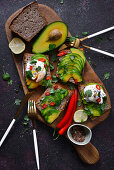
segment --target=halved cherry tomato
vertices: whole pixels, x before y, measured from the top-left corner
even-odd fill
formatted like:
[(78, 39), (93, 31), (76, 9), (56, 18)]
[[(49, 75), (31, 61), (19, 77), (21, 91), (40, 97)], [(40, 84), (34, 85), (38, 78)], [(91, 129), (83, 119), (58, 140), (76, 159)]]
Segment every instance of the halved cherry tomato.
[(30, 66), (30, 70), (32, 70), (32, 66)]
[(96, 85), (96, 87), (99, 91), (100, 90), (100, 86), (98, 85)]
[(44, 67), (47, 67), (47, 64), (45, 64)]
[(45, 62), (47, 60), (43, 58), (39, 58), (41, 59), (38, 59), (38, 61)]
[(46, 80), (51, 80), (51, 78), (52, 77), (48, 76), (47, 75)]
[(101, 99), (102, 98), (98, 98), (97, 101), (97, 103), (100, 103)]
[(59, 54), (56, 55), (60, 57), (66, 55), (68, 53), (64, 51), (60, 51)]
[(50, 106), (54, 106), (55, 104), (56, 103), (52, 102), (51, 101)]
[(47, 106), (45, 102), (42, 106), (42, 110), (43, 109), (47, 108)]
[(54, 85), (54, 89), (57, 90), (58, 88), (57, 84), (55, 87)]
[(48, 96), (50, 95), (50, 92), (46, 92), (45, 95)]

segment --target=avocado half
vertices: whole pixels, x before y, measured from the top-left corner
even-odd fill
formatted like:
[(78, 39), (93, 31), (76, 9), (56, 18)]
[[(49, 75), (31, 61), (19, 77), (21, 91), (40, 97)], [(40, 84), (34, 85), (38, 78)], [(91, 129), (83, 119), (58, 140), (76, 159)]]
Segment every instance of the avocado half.
[[(47, 26), (46, 27), (42, 32), (40, 35), (34, 43), (32, 48), (32, 52), (35, 53), (43, 53), (49, 51), (49, 44), (55, 44), (57, 49), (57, 47), (58, 47), (65, 42), (66, 39), (68, 34), (68, 29), (67, 25), (64, 22), (58, 21), (51, 23)], [(54, 30), (57, 31), (56, 30), (61, 34), (59, 34), (60, 36), (59, 37), (55, 37), (53, 40), (52, 36), (49, 40), (50, 34), (51, 32), (52, 34)], [(55, 33), (54, 31), (54, 36), (56, 36), (56, 32)]]

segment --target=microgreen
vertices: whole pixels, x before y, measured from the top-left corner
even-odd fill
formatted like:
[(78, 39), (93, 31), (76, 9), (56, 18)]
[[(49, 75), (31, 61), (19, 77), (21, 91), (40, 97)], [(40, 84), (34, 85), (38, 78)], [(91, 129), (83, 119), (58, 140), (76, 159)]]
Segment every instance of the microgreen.
[(69, 41), (71, 42), (75, 41), (76, 38), (71, 36), (70, 38), (69, 36)]
[(29, 121), (29, 119), (28, 115), (25, 115), (24, 118), (25, 121)]
[(82, 32), (83, 37), (84, 36), (87, 36), (88, 34), (88, 32)]
[(60, 4), (63, 4), (65, 2), (62, 0), (60, 0)]
[(106, 107), (106, 103), (103, 103), (99, 106), (101, 106), (101, 110), (104, 111)]
[(2, 79), (6, 81), (10, 79), (10, 74), (6, 72), (5, 74), (5, 71), (2, 75)]
[(76, 34), (75, 38), (79, 38), (78, 34), (77, 36)]
[(20, 105), (21, 101), (20, 99), (15, 99), (14, 105), (15, 104), (16, 105)]
[(108, 80), (110, 77), (110, 72), (106, 72), (106, 74), (105, 72), (103, 76), (104, 80)]
[(54, 88), (53, 87), (50, 91), (50, 94), (54, 94), (55, 92)]
[(35, 69), (38, 71), (41, 71), (41, 66), (39, 66)]
[(26, 77), (32, 79), (33, 75), (31, 71), (29, 70), (30, 71), (26, 71)]
[(50, 70), (54, 70), (54, 66), (50, 63)]
[(58, 82), (58, 78), (54, 75), (52, 77), (52, 81), (53, 83), (57, 83)]
[(8, 83), (9, 86), (12, 85), (13, 81), (11, 80), (9, 80)]
[(92, 95), (92, 91), (91, 90), (87, 90), (85, 93), (85, 94), (87, 97), (91, 97)]

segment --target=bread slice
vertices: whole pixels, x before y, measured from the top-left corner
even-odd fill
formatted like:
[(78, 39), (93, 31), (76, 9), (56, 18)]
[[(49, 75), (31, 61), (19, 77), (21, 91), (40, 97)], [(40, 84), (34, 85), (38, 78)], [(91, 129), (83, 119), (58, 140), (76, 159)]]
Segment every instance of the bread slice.
[[(24, 54), (24, 60), (23, 58), (24, 66), (24, 77), (26, 81), (26, 70), (27, 62), (32, 60), (31, 59), (31, 57), (35, 54), (25, 53)], [(50, 69), (50, 67), (48, 67), (47, 74), (47, 76), (51, 76)], [(48, 60), (50, 59), (48, 58), (50, 57), (46, 56)]]
[(44, 28), (47, 24), (45, 17), (42, 15), (37, 2), (35, 1), (23, 8), (21, 12), (20, 12), (16, 18), (14, 18), (9, 27), (12, 31), (16, 33), (24, 39), (29, 42), (30, 42), (32, 38)]
[[(56, 106), (56, 109), (62, 112), (65, 108), (65, 107), (67, 104), (71, 96), (72, 93), (69, 89), (68, 91), (68, 95), (64, 98), (59, 106)], [(36, 101), (37, 107), (39, 110), (40, 112), (42, 108), (40, 104), (41, 104), (41, 99), (45, 97), (45, 93), (48, 92), (50, 92), (51, 88), (47, 88), (46, 90), (40, 98)], [(64, 88), (62, 86), (58, 85), (58, 89)]]

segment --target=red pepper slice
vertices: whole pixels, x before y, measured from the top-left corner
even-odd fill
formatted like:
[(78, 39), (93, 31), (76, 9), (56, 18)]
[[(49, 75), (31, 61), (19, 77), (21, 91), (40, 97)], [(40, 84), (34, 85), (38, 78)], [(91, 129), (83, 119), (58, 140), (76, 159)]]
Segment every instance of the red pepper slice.
[(44, 67), (47, 67), (47, 64), (45, 64)]
[(71, 125), (74, 114), (76, 109), (77, 99), (77, 88), (75, 91), (75, 96), (74, 107), (71, 115), (69, 120), (63, 128), (59, 130), (59, 134), (62, 135), (63, 135), (66, 130), (67, 130), (70, 125)]
[(38, 59), (38, 61), (45, 62), (47, 60), (43, 58), (39, 58), (41, 59)]
[(52, 102), (51, 101), (50, 106), (54, 106), (55, 104), (56, 103)]
[(46, 92), (45, 95), (48, 96), (50, 95), (50, 92)]
[(98, 98), (97, 101), (97, 103), (100, 103), (101, 99), (102, 98)]
[(51, 78), (52, 77), (48, 76), (47, 75), (46, 80), (51, 80)]
[(30, 70), (32, 70), (32, 66), (30, 66)]
[(43, 109), (47, 108), (47, 106), (45, 102), (42, 106), (42, 110)]
[(59, 54), (56, 55), (60, 57), (66, 55), (68, 53), (64, 51), (60, 51)]
[(77, 84), (77, 79), (75, 79), (75, 84)]
[(57, 84), (55, 87), (54, 85), (54, 89), (57, 90), (58, 88)]
[(98, 85), (96, 85), (96, 87), (99, 91), (100, 90), (100, 86)]
[(61, 122), (57, 125), (57, 128), (62, 128), (64, 125), (65, 127), (65, 125), (69, 120), (74, 106), (74, 98), (75, 100), (74, 95), (73, 93), (70, 100), (67, 110), (67, 111), (64, 117)]

